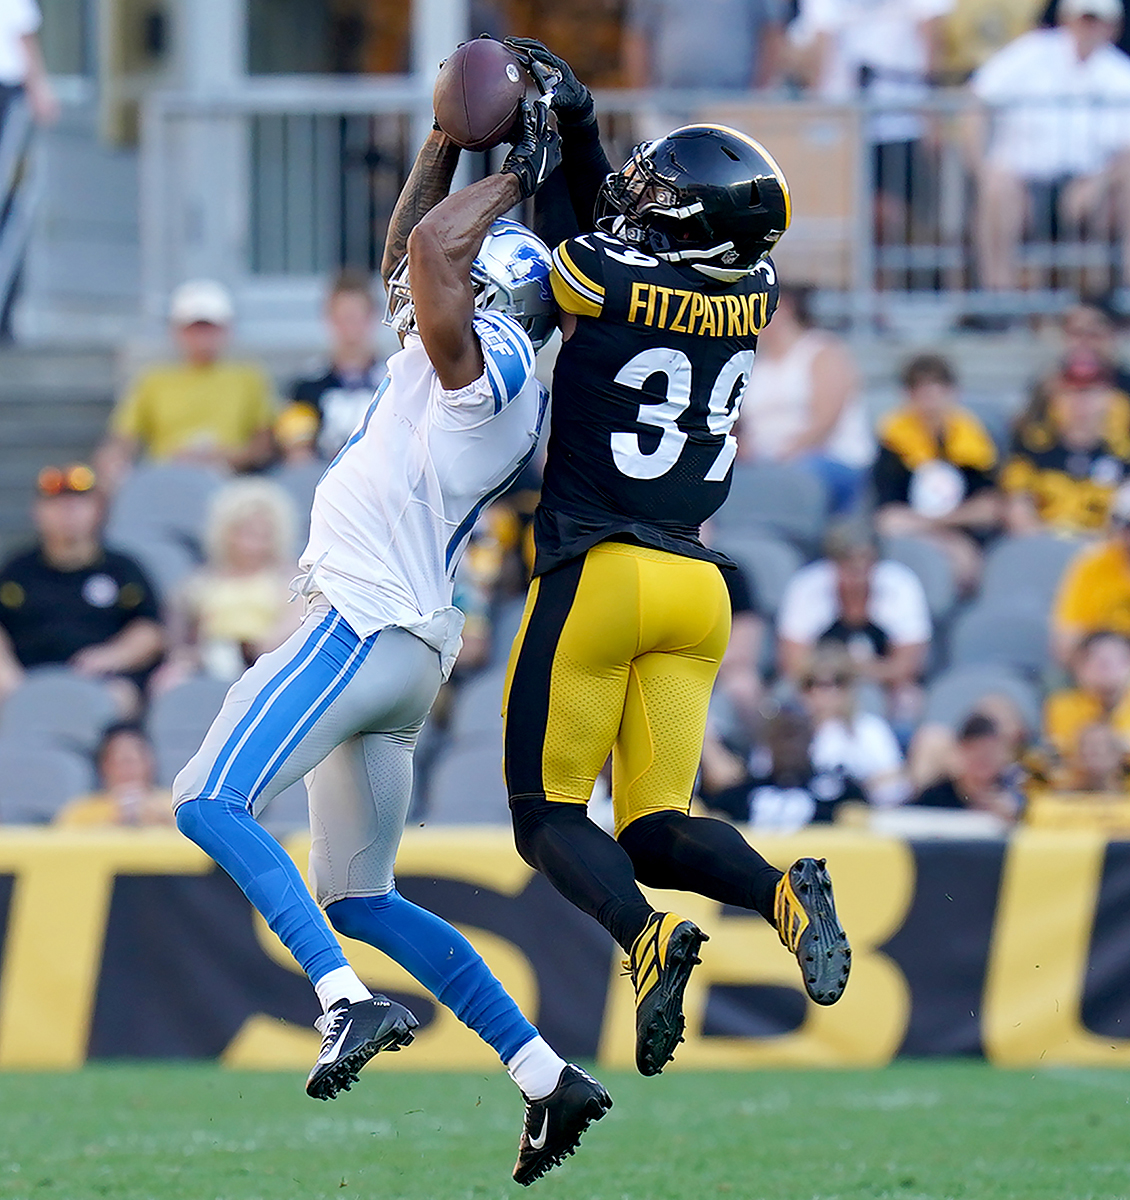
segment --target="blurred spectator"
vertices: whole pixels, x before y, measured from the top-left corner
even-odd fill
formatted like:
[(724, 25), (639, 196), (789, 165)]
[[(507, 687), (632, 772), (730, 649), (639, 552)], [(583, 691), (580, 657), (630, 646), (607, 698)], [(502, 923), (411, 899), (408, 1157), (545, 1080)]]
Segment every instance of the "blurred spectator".
[[(0, 144), (10, 145), (4, 137), (25, 97), (34, 119), (41, 124), (52, 124), (58, 117), (59, 107), (48, 80), (37, 36), (42, 19), (36, 0), (0, 0)], [(19, 260), (6, 264), (9, 268), (0, 275), (0, 342), (11, 337), (11, 316), (20, 270)], [(13, 245), (4, 236), (13, 207), (4, 191), (0, 191), (0, 244)], [(23, 172), (13, 162), (11, 178), (18, 180)], [(9, 179), (2, 179), (0, 187), (7, 188)]]
[(1082, 727), (1066, 760), (1064, 773), (1057, 790), (1075, 793), (1096, 793), (1106, 795), (1126, 795), (1130, 786), (1130, 778), (1128, 774), (1126, 744), (1118, 732), (1102, 721), (1096, 721)]
[(943, 73), (948, 83), (962, 83), (978, 67), (1009, 42), (1036, 26), (1042, 0), (955, 0), (954, 8), (945, 24)]
[(903, 756), (889, 724), (879, 715), (858, 710), (857, 671), (851, 656), (841, 644), (829, 643), (815, 648), (799, 681), (800, 697), (815, 731), (811, 747), (811, 759), (817, 770), (851, 777), (860, 783), (870, 803), (886, 806), (898, 804), (907, 798), (908, 786), (903, 768)]
[[(1063, 345), (1064, 360), (1080, 360), (1090, 356), (1096, 358), (1108, 369), (1113, 385), (1126, 397), (1130, 397), (1130, 373), (1122, 363), (1117, 341), (1120, 319), (1108, 304), (1096, 298), (1083, 298), (1065, 310), (1060, 319), (1060, 329)], [(1124, 432), (1130, 426), (1130, 398), (1117, 408), (1116, 419)]]
[(1111, 506), (1108, 537), (1105, 541), (1081, 551), (1070, 563), (1061, 581), (1052, 613), (1053, 648), (1057, 658), (1064, 665), (1070, 664), (1076, 649), (1087, 635), (1107, 630), (1130, 635), (1130, 485), (1123, 485), (1117, 492)]
[(913, 801), (914, 805), (950, 809), (970, 809), (988, 812), (1006, 821), (1014, 821), (1021, 807), (1021, 796), (1013, 776), (1016, 764), (1007, 741), (990, 718), (976, 712), (966, 720), (957, 734), (954, 769), (950, 775), (922, 791)]
[(760, 707), (763, 693), (760, 665), (766, 623), (759, 610), (753, 584), (744, 570), (738, 566), (721, 572), (731, 601), (731, 634), (718, 674), (711, 706), (711, 719), (725, 740), (736, 747), (751, 748), (760, 734), (762, 721)]
[(119, 723), (104, 731), (96, 755), (98, 790), (92, 794), (74, 799), (61, 810), (54, 820), (54, 826), (69, 828), (90, 828), (127, 826), (170, 827), (175, 826), (170, 791), (157, 787), (153, 749), (142, 728), (134, 723)]
[(101, 539), (105, 503), (91, 468), (80, 464), (63, 468), (47, 467), (40, 472), (33, 515), (38, 541), (36, 548), (9, 559), (0, 569), (0, 700), (20, 684), (25, 669), (48, 664), (67, 664), (84, 676), (110, 680), (123, 712), (133, 711), (139, 699), (138, 687), (163, 653), (164, 635), (158, 620), (158, 605), (149, 582), (135, 560), (106, 548)]
[[(298, 444), (293, 437), (303, 416), (307, 430), (313, 416), (313, 448), (319, 457), (327, 461), (336, 455), (363, 418), (385, 373), (384, 362), (378, 358), (374, 345), (375, 306), (368, 278), (355, 271), (344, 271), (334, 281), (326, 303), (325, 316), (330, 336), (329, 361), (295, 382), (291, 389), (291, 402), (280, 415), (276, 433), (284, 452)], [(309, 446), (308, 434), (300, 444)], [(296, 455), (286, 454), (292, 462)]]
[[(1042, 6), (1043, 10), (1039, 23), (1041, 27), (1053, 27), (1058, 23), (1057, 18), (1061, 0), (1046, 0)], [(1125, 53), (1130, 54), (1130, 31), (1124, 19), (1114, 42)]]
[(706, 808), (762, 830), (784, 833), (794, 832), (810, 823), (826, 823), (833, 820), (837, 809), (847, 801), (863, 801), (863, 793), (857, 781), (837, 770), (822, 770), (814, 765), (810, 751), (813, 729), (807, 714), (786, 707), (766, 723), (765, 763), (753, 771), (744, 769), (740, 778), (726, 786), (712, 788), (704, 771), (700, 799)]
[(895, 561), (880, 561), (873, 531), (846, 523), (830, 530), (826, 546), (827, 558), (800, 569), (787, 586), (778, 613), (779, 665), (782, 672), (795, 681), (800, 679), (812, 646), (827, 640), (845, 645), (863, 678), (881, 686), (886, 692), (888, 714), (895, 725), (904, 727), (915, 717), (920, 700), (919, 682), (933, 629), (922, 584), (911, 569)]
[(902, 377), (906, 403), (883, 419), (879, 429), (880, 451), (872, 473), (877, 507), (876, 526), (884, 536), (914, 536), (935, 543), (951, 561), (960, 591), (967, 595), (975, 591), (981, 575), (983, 540), (1001, 521), (1001, 498), (994, 485), (998, 454), (992, 439), (976, 416), (958, 404), (953, 371), (948, 361), (937, 355), (919, 355), (906, 365)]
[(810, 307), (812, 287), (782, 286), (778, 309), (758, 340), (758, 352), (751, 369), (738, 424), (739, 454), (746, 459), (764, 461), (800, 461), (817, 471), (828, 487), (833, 514), (843, 514), (855, 506), (869, 465), (874, 455), (874, 445), (860, 399), (856, 367), (848, 346), (835, 335), (814, 327)]
[[(907, 758), (909, 778), (912, 790), (920, 792), (950, 775), (956, 769), (958, 757), (956, 730), (941, 722), (923, 722), (915, 731), (910, 744)], [(990, 692), (978, 698), (967, 719), (976, 715), (987, 718), (996, 729), (1008, 749), (1010, 760), (1027, 768), (1043, 770), (1044, 764), (1033, 748), (1034, 732), (1029, 728), (1024, 716), (1012, 698), (1003, 693)]]
[(624, 76), (629, 88), (699, 88), (743, 92), (776, 86), (781, 81), (783, 66), (784, 28), (787, 12), (786, 0), (717, 0), (707, 5), (686, 4), (684, 0), (630, 0), (623, 32)]
[(290, 602), (289, 582), (296, 572), (295, 512), (288, 494), (274, 482), (257, 478), (231, 481), (214, 496), (205, 532), (206, 563), (191, 575), (172, 598), (169, 608), (170, 654), (154, 686), (163, 690), (197, 673), (232, 682), (262, 654), (280, 645), (301, 623), (301, 604)]
[(1068, 359), (1049, 383), (1037, 385), (1030, 406), (1015, 429), (1010, 454), (1000, 479), (1006, 498), (1007, 531), (1017, 536), (1046, 530), (1072, 536), (1096, 532), (1106, 523), (1114, 493), (1130, 472), (1130, 446), (1124, 438), (1111, 441), (1110, 415), (1121, 394), (1114, 389), (1108, 370), (1095, 357)]
[(223, 360), (234, 315), (231, 298), (221, 285), (211, 280), (194, 280), (181, 285), (173, 294), (170, 307), (171, 327), (182, 361), (147, 369), (113, 410), (108, 438), (99, 450), (99, 466), (113, 488), (139, 453), (158, 461), (176, 460), (229, 468), (237, 471), (261, 467), (273, 454), (271, 429), (275, 416), (273, 386), (260, 367)]
[(1082, 641), (1072, 658), (1074, 686), (1055, 691), (1048, 696), (1044, 710), (1044, 737), (1061, 759), (1067, 759), (1073, 753), (1082, 730), (1095, 722), (1106, 722), (1123, 740), (1126, 749), (1130, 751), (1130, 642), (1125, 635), (1106, 631), (1091, 634)]
[(970, 87), (979, 100), (991, 107), (979, 165), (977, 236), (982, 286), (992, 289), (1011, 289), (1019, 285), (1016, 251), (1026, 225), (1046, 240), (1067, 232), (1109, 237), (1112, 230), (1123, 234), (1123, 283), (1130, 282), (1126, 269), (1130, 218), (1130, 59), (1112, 44), (1123, 18), (1122, 0), (1060, 0), (1058, 28), (1026, 32), (989, 59), (973, 76)]
[(931, 78), (939, 67), (943, 48), (944, 20), (954, 7), (954, 0), (799, 0), (797, 21), (790, 27), (790, 38), (799, 51), (802, 73), (819, 97), (837, 104), (857, 96), (889, 105), (906, 102), (907, 110), (887, 109), (868, 118), (868, 138), (872, 146), (881, 240), (890, 241), (906, 232), (906, 217), (913, 191), (924, 171), (919, 148), (927, 129), (922, 117), (911, 110), (927, 95)]

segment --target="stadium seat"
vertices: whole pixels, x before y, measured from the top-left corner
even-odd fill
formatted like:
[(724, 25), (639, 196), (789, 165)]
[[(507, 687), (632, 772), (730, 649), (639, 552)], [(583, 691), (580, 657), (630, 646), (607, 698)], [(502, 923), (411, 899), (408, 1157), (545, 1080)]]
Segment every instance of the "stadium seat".
[(297, 523), (296, 533), (299, 552), (304, 546), (309, 534), (309, 520), (314, 491), (327, 466), (324, 461), (316, 460), (308, 463), (294, 464), (283, 464), (273, 470), (269, 477), (287, 492), (294, 504)]
[(135, 546), (151, 539), (179, 544), (199, 558), (208, 505), (213, 494), (223, 481), (223, 476), (206, 468), (184, 464), (142, 464), (129, 473), (111, 503), (105, 536), (108, 544)]
[(173, 541), (153, 536), (131, 543), (117, 544), (112, 547), (136, 560), (155, 589), (159, 600), (164, 603), (169, 601), (178, 587), (199, 564), (198, 557), (181, 541)]
[(431, 781), (427, 819), (428, 824), (487, 824), (508, 825), (510, 820), (507, 794), (502, 771), (502, 747), (498, 738), (477, 736), (469, 739), (453, 739), (441, 753), (435, 765)]
[(1008, 666), (983, 664), (954, 667), (940, 674), (929, 687), (924, 714), (924, 722), (937, 722), (956, 729), (973, 710), (984, 696), (991, 694), (1005, 695), (1014, 702), (1030, 730), (1037, 731), (1041, 726), (1041, 701), (1039, 689)]
[(825, 485), (817, 475), (796, 464), (735, 464), (729, 497), (713, 519), (721, 537), (723, 531), (766, 528), (783, 536), (806, 551), (815, 550), (822, 541), (828, 505)]
[(1019, 598), (1028, 603), (1050, 608), (1065, 568), (1084, 543), (1077, 540), (1046, 534), (1002, 538), (988, 551), (981, 589), (982, 600), (998, 602), (1014, 602)]
[(222, 704), (228, 685), (221, 681), (204, 676), (197, 676), (155, 697), (150, 707), (148, 727), (154, 746), (158, 782), (163, 786), (171, 785), (173, 778), (199, 748), (204, 736)]
[(747, 573), (752, 583), (757, 607), (762, 614), (770, 618), (775, 617), (786, 586), (792, 577), (803, 564), (803, 558), (794, 546), (769, 532), (753, 528), (721, 528), (714, 540), (715, 547), (730, 556)]
[(490, 667), (495, 667), (501, 665), (504, 669), (508, 662), (511, 648), (521, 625), (525, 604), (525, 595), (502, 601), (492, 616)]
[(932, 618), (936, 622), (942, 622), (951, 612), (956, 602), (956, 585), (950, 560), (937, 546), (923, 539), (910, 536), (901, 536), (883, 539), (883, 557), (902, 563), (915, 572), (923, 586)]
[(92, 791), (94, 784), (94, 774), (89, 758), (69, 750), (51, 746), (35, 745), (5, 736), (0, 741), (0, 822), (7, 824), (43, 824), (51, 821), (62, 806), (72, 799)]
[(450, 735), (457, 739), (485, 736), (493, 738), (501, 746), (503, 723), (501, 713), (501, 705), (507, 665), (503, 662), (479, 672), (459, 686), (455, 694), (450, 726)]
[(954, 624), (950, 641), (949, 663), (954, 667), (977, 664), (1003, 664), (1011, 666), (1034, 678), (1040, 678), (1050, 665), (1050, 658), (1047, 608), (1014, 600), (1010, 603), (993, 599), (981, 600), (959, 615)]
[(98, 681), (81, 676), (63, 665), (33, 668), (4, 705), (0, 722), (0, 736), (7, 742), (19, 741), (27, 746), (60, 748), (80, 755), (92, 755), (104, 729), (118, 719), (119, 711), (110, 690)]

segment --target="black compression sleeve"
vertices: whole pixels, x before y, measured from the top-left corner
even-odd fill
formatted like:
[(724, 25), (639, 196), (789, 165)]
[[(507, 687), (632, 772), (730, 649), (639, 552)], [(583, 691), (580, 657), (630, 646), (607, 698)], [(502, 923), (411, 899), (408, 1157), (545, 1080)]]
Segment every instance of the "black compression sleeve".
[(595, 230), (595, 209), (599, 190), (612, 169), (601, 144), (598, 124), (594, 116), (580, 123), (561, 122), (559, 129), (562, 140), (562, 169), (580, 233)]

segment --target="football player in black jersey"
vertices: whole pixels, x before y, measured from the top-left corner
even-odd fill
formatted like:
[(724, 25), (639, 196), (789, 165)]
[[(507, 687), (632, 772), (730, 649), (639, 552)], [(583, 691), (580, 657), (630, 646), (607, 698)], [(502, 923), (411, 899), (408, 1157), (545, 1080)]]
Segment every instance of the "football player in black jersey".
[[(820, 1005), (840, 999), (851, 959), (823, 860), (799, 859), (784, 874), (761, 857), (731, 824), (688, 815), (713, 683), (730, 634), (730, 605), (720, 570), (729, 561), (701, 543), (698, 527), (727, 497), (736, 446), (732, 433), (760, 333), (777, 305), (777, 275), (767, 253), (789, 225), (791, 200), (784, 175), (764, 148), (742, 133), (714, 124), (691, 125), (637, 148), (624, 168), (612, 173), (600, 144), (591, 95), (565, 62), (531, 39), (509, 39), (507, 43), (542, 80), (551, 82), (564, 154), (557, 186), (577, 224), (554, 253), (553, 289), (563, 314), (563, 343), (554, 372), (552, 418), (542, 499), (535, 515), (535, 576), (510, 661), (506, 693), (505, 769), (517, 847), (568, 899), (601, 922), (627, 951), (636, 994), (636, 1063), (643, 1075), (657, 1074), (670, 1059), (683, 1031), (682, 996), (705, 935), (687, 919), (653, 910), (636, 884), (691, 891), (763, 914), (798, 958), (807, 992)], [(598, 773), (612, 753), (615, 838), (589, 821), (585, 808)]]

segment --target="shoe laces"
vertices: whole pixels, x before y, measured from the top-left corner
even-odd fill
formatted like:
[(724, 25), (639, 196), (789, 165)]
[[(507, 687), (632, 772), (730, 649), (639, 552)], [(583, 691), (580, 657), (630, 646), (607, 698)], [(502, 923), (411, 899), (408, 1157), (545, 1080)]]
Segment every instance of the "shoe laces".
[(325, 1038), (335, 1036), (339, 1030), (342, 1021), (347, 1013), (348, 1005), (338, 1005), (318, 1017), (314, 1022), (314, 1027)]

